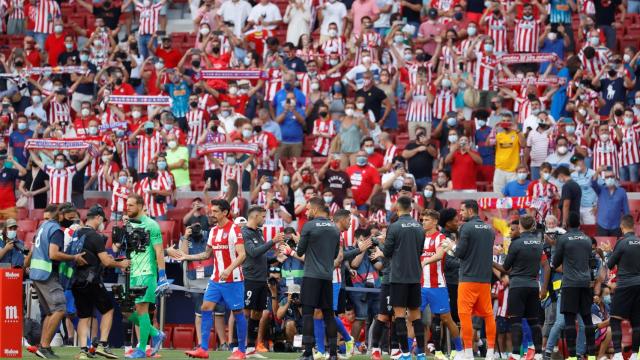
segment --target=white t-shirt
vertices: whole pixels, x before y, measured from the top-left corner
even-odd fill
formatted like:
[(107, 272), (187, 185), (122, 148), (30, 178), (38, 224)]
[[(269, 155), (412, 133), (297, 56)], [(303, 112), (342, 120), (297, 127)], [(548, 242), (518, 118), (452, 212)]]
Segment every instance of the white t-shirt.
[(364, 85), (364, 81), (363, 77), (364, 73), (368, 70), (372, 72), (374, 76), (374, 80), (379, 80), (380, 68), (377, 64), (373, 63), (368, 69), (363, 65), (361, 64), (354, 67), (345, 74), (345, 78), (350, 81), (354, 81), (356, 85), (357, 90), (361, 90)]
[[(249, 15), (248, 20), (255, 23), (262, 22), (262, 23), (266, 22), (281, 21), (282, 17), (279, 10), (277, 6), (271, 3), (264, 5), (258, 2), (252, 9)], [(263, 26), (263, 28), (269, 30), (273, 30), (277, 28), (277, 25), (270, 25), (268, 26)]]
[(336, 1), (332, 3), (330, 2), (325, 2), (322, 9), (323, 19), (321, 26), (321, 35), (325, 36), (329, 36), (329, 24), (334, 23), (338, 26), (338, 34), (342, 34), (343, 29), (342, 25), (344, 19), (348, 14), (346, 7), (342, 2)]
[[(392, 6), (391, 10), (386, 13), (380, 12), (378, 19), (373, 24), (374, 28), (390, 28), (390, 20), (391, 14), (398, 11), (398, 6)], [(394, 0), (376, 0), (376, 4), (379, 9), (383, 9), (386, 5), (394, 5)]]
[(234, 26), (234, 35), (238, 36), (242, 36), (242, 30), (252, 10), (251, 4), (244, 0), (234, 1), (230, 0), (223, 3), (218, 11), (218, 15), (223, 18), (223, 21), (233, 22)]

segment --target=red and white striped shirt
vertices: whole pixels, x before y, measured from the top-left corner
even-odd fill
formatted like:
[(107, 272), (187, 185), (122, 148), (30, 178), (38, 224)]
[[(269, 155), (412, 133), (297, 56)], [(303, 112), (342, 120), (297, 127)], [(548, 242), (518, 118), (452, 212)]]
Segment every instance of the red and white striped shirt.
[(147, 208), (147, 212), (149, 216), (154, 218), (160, 216), (166, 215), (167, 211), (167, 206), (166, 202), (162, 203), (157, 203), (156, 196), (150, 193), (153, 190), (167, 191), (171, 190), (171, 186), (167, 183), (165, 178), (158, 176), (155, 180), (148, 177), (144, 178), (139, 184), (139, 190), (145, 201), (145, 204)]
[(222, 168), (222, 173), (221, 180), (223, 192), (226, 192), (228, 180), (233, 180), (237, 182), (239, 189), (242, 189), (242, 177), (244, 169), (243, 165), (237, 163), (233, 165), (228, 165), (230, 164), (225, 163)]
[(456, 69), (456, 64), (455, 59), (460, 56), (460, 55), (456, 46), (454, 46), (444, 45), (441, 50), (442, 55), (440, 57), (444, 65), (449, 67), (449, 69)]
[[(461, 42), (459, 46), (459, 53), (463, 56), (458, 60), (466, 59), (469, 50), (477, 38), (475, 36), (466, 39)], [(464, 71), (471, 72), (475, 71), (476, 67), (476, 60), (469, 60), (464, 62), (465, 66)], [(476, 46), (473, 52), (480, 52), (480, 47), (483, 45), (481, 40)]]
[[(218, 168), (212, 158), (216, 158), (222, 160), (224, 159), (224, 153), (214, 153), (212, 154), (207, 154), (204, 158), (204, 170), (212, 170)], [(214, 133), (208, 132), (206, 140), (206, 143), (226, 143), (226, 135), (218, 132)]]
[[(444, 258), (438, 261), (428, 264), (423, 269), (422, 288), (446, 288), (446, 281), (444, 276), (445, 272), (444, 266), (445, 262)], [(421, 257), (421, 262), (435, 255), (437, 250), (446, 239), (445, 235), (437, 231), (430, 235), (425, 235), (425, 240), (423, 250)]]
[(428, 101), (427, 96), (429, 93), (429, 86), (425, 84), (421, 85), (417, 84), (411, 89), (412, 93), (412, 97), (407, 111), (406, 120), (409, 122), (432, 122), (431, 113), (431, 107)]
[(369, 215), (369, 222), (374, 223), (376, 223), (380, 225), (387, 225), (387, 214), (385, 210), (381, 209), (380, 209), (375, 212)]
[(283, 86), (283, 80), (282, 78), (283, 74), (281, 70), (272, 68), (268, 70), (267, 78), (265, 82), (265, 100), (270, 102), (274, 100), (275, 95)]
[(240, 282), (244, 280), (241, 266), (236, 267), (226, 279), (222, 279), (222, 273), (234, 262), (238, 255), (236, 249), (237, 245), (245, 245), (240, 227), (231, 221), (227, 221), (225, 225), (221, 227), (219, 225), (214, 227), (210, 232), (208, 242), (208, 246), (212, 248), (212, 257), (214, 260), (214, 268), (211, 280), (217, 283), (236, 282)]
[(164, 3), (159, 2), (157, 3), (153, 3), (149, 6), (145, 6), (142, 4), (136, 4), (136, 11), (139, 12), (139, 19), (140, 21), (138, 34), (142, 35), (151, 35), (156, 33), (158, 26), (160, 12), (164, 6)]
[(152, 136), (142, 135), (138, 135), (137, 137), (139, 144), (138, 162), (138, 166), (137, 171), (143, 173), (147, 172), (148, 165), (161, 149), (162, 145), (162, 138), (159, 132), (154, 132)]
[(119, 172), (119, 166), (111, 160), (108, 167), (103, 164), (100, 166), (96, 174), (97, 178), (97, 191), (104, 191), (102, 192), (112, 191), (113, 188), (111, 183), (108, 183), (105, 177), (105, 173), (113, 174), (111, 175), (117, 177), (117, 173)]
[(446, 114), (451, 111), (456, 111), (455, 99), (455, 95), (451, 90), (447, 89), (440, 89), (436, 94), (433, 106), (433, 117), (437, 119), (444, 119)]
[(372, 63), (376, 59), (378, 59), (378, 49), (382, 43), (381, 35), (376, 32), (372, 31), (373, 32), (362, 33), (358, 35), (354, 35), (353, 41), (354, 45), (362, 36), (362, 41), (360, 45), (356, 49), (354, 64), (361, 64), (362, 60), (361, 52), (364, 50), (368, 50), (370, 53)]
[(527, 196), (534, 198), (540, 198), (553, 199), (558, 192), (558, 188), (553, 184), (549, 182), (544, 183), (539, 180), (535, 180), (528, 185)]
[(112, 185), (113, 187), (111, 208), (112, 212), (126, 212), (126, 201), (131, 193), (131, 189), (125, 185), (121, 185), (117, 180), (114, 180)]
[(281, 206), (275, 209), (265, 206), (266, 210), (265, 221), (263, 227), (263, 236), (266, 242), (275, 239), (276, 235), (284, 231), (285, 225), (284, 219), (279, 216), (279, 211), (283, 211), (288, 214), (285, 208)]
[[(268, 206), (267, 201), (268, 201), (267, 194), (265, 191), (261, 190), (258, 194), (255, 204), (259, 206)], [(278, 199), (281, 203), (283, 200), (283, 198), (280, 193), (276, 191), (273, 195), (273, 199)]]
[(495, 81), (497, 78), (497, 74), (500, 69), (500, 65), (495, 55), (487, 55), (482, 52), (477, 52), (476, 55), (477, 61), (474, 75), (475, 77), (475, 88), (480, 91), (489, 91), (495, 89)]
[(398, 155), (398, 151), (396, 145), (392, 145), (392, 146), (385, 150), (384, 160), (383, 161), (383, 165), (388, 165), (393, 164), (394, 160)]
[[(335, 284), (340, 284), (342, 281), (342, 263), (339, 263), (334, 269), (332, 273), (332, 283)], [(344, 240), (342, 236), (340, 236), (340, 247), (344, 247)]]
[(639, 150), (640, 138), (640, 124), (635, 124), (630, 127), (622, 127), (622, 142), (619, 154), (620, 156), (620, 166), (628, 166), (634, 164), (640, 163), (640, 154)]
[(262, 132), (252, 137), (248, 143), (258, 144), (259, 151), (255, 159), (256, 167), (258, 170), (275, 171), (276, 169), (276, 165), (272, 155), (271, 156), (271, 151), (277, 148), (278, 144), (277, 140), (274, 135), (266, 131), (262, 131)]
[(494, 43), (494, 52), (499, 53), (507, 52), (507, 30), (506, 23), (504, 18), (499, 18), (492, 14), (485, 18), (486, 20), (486, 31), (489, 36), (493, 39)]
[(24, 0), (11, 0), (11, 7), (15, 10), (9, 15), (9, 19), (25, 19), (24, 4)]
[(54, 32), (54, 21), (62, 16), (60, 8), (57, 2), (53, 0), (40, 0), (37, 6), (37, 16), (35, 22), (35, 26), (33, 31), (37, 33), (43, 33), (50, 34)]
[(67, 124), (71, 124), (72, 119), (71, 118), (70, 105), (69, 107), (68, 101), (63, 103), (59, 103), (55, 99), (50, 103), (49, 114), (50, 123), (66, 122)]
[(350, 224), (349, 228), (341, 233), (344, 243), (344, 247), (351, 247), (356, 246), (357, 242), (355, 237), (355, 233), (359, 226), (359, 221), (357, 217), (352, 214), (350, 216)]
[(346, 41), (342, 37), (338, 37), (329, 39), (322, 44), (321, 47), (322, 52), (324, 53), (326, 58), (325, 61), (328, 63), (330, 59), (330, 54), (334, 53), (338, 54), (342, 61), (347, 54)]
[(451, 10), (455, 7), (455, 5), (459, 3), (459, 0), (432, 0), (431, 2), (431, 6), (429, 7), (435, 8), (444, 12)]
[(515, 41), (513, 45), (513, 51), (517, 53), (521, 53), (538, 52), (539, 49), (538, 44), (538, 40), (540, 35), (541, 25), (540, 20), (534, 19), (529, 20), (521, 19), (515, 19), (515, 30), (514, 35)]
[[(582, 63), (583, 71), (590, 74), (595, 75), (607, 64), (612, 54), (610, 50), (604, 46), (594, 47), (595, 53), (594, 58), (587, 59), (584, 53), (584, 47), (580, 51), (578, 55)], [(585, 47), (590, 46), (588, 43)]]
[(189, 130), (187, 136), (187, 145), (196, 145), (198, 140), (205, 130), (206, 124), (208, 123), (209, 117), (208, 113), (200, 109), (194, 110), (192, 109), (186, 113), (186, 119), (188, 126)]
[[(331, 140), (336, 134), (335, 128), (332, 119), (318, 119), (314, 121), (313, 132), (314, 137), (315, 135), (313, 150), (317, 153), (323, 156), (328, 156), (329, 150), (331, 144)], [(320, 135), (330, 136), (329, 138), (321, 136)]]
[(492, 287), (492, 292), (496, 297), (494, 304), (494, 310), (496, 314), (494, 315), (501, 317), (507, 317), (507, 309), (509, 288), (508, 285), (506, 286), (500, 281), (496, 281)]
[(49, 177), (50, 188), (49, 193), (49, 204), (59, 204), (71, 202), (72, 196), (72, 179), (77, 171), (76, 165), (72, 165), (59, 170), (58, 170), (53, 167), (46, 166), (45, 171)]
[(619, 171), (618, 160), (619, 160), (618, 149), (618, 144), (615, 143), (610, 139), (604, 142), (598, 139), (595, 143), (593, 147), (593, 169), (598, 169), (601, 167), (605, 167), (610, 166), (617, 177)]

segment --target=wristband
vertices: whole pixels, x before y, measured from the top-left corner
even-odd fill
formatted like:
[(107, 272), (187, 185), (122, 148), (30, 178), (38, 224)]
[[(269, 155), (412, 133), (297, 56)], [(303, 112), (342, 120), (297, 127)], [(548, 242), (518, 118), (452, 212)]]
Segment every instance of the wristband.
[(159, 276), (161, 279), (164, 278), (166, 279), (166, 273), (164, 269), (160, 269), (162, 270), (159, 270)]

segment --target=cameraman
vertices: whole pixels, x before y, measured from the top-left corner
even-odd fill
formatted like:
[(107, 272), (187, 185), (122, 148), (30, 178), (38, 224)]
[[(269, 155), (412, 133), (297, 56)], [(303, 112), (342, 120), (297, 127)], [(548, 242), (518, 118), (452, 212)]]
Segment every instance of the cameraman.
[(285, 293), (286, 297), (282, 299), (276, 313), (276, 318), (280, 321), (282, 321), (287, 343), (293, 345), (294, 337), (302, 332), (302, 314), (299, 290), (299, 285), (294, 284), (288, 287)]
[(17, 223), (15, 219), (8, 219), (5, 223), (4, 230), (2, 234), (2, 239), (0, 239), (0, 263), (6, 263), (11, 264), (11, 267), (16, 268), (24, 267), (24, 242), (17, 238)]
[(99, 343), (95, 350), (96, 354), (112, 359), (118, 358), (110, 349), (108, 342), (108, 337), (110, 333), (113, 317), (113, 307), (110, 296), (107, 291), (102, 280), (102, 273), (103, 267), (116, 267), (124, 271), (130, 264), (129, 260), (116, 261), (105, 251), (105, 239), (99, 232), (104, 230), (104, 222), (106, 218), (104, 211), (100, 205), (95, 205), (87, 212), (85, 225), (77, 230), (73, 235), (79, 239), (84, 236), (83, 250), (87, 265), (77, 267), (73, 280), (72, 290), (79, 319), (77, 330), (78, 339), (82, 354), (89, 356), (89, 349), (87, 343), (87, 337), (94, 308), (98, 310), (102, 316), (100, 324), (100, 338)]
[(208, 232), (210, 228), (209, 219), (206, 213), (206, 208), (201, 198), (197, 198), (193, 199), (191, 209), (183, 218), (183, 223), (188, 227), (193, 225), (199, 223), (203, 231)]
[(159, 350), (166, 335), (152, 326), (149, 314), (149, 306), (156, 302), (156, 289), (162, 290), (168, 286), (165, 270), (164, 254), (161, 231), (157, 222), (146, 215), (144, 211), (145, 203), (143, 197), (137, 194), (131, 194), (127, 200), (127, 213), (130, 225), (135, 229), (143, 229), (148, 236), (145, 252), (131, 252), (130, 287), (146, 287), (145, 295), (135, 299), (136, 311), (129, 319), (140, 328), (140, 336), (138, 346), (128, 358), (146, 358), (146, 345), (151, 335), (153, 344), (151, 353), (153, 357)]
[[(378, 271), (383, 269), (383, 262), (378, 258), (370, 259), (371, 251), (367, 250), (357, 255), (350, 263), (350, 268), (356, 270), (354, 275), (352, 271), (352, 282), (354, 287), (359, 288), (372, 288), (379, 289), (381, 285)], [(366, 320), (377, 315), (379, 311), (379, 294), (375, 293), (355, 291), (350, 291), (348, 294), (355, 311), (355, 321), (353, 322), (351, 334), (354, 338), (358, 337)], [(359, 244), (369, 240), (371, 234), (369, 229), (357, 229), (355, 235)], [(376, 238), (371, 238), (375, 247), (379, 244)]]
[(268, 251), (281, 243), (284, 239), (284, 233), (277, 234), (272, 240), (265, 242), (261, 226), (264, 224), (266, 211), (264, 207), (260, 206), (253, 206), (248, 209), (246, 226), (241, 229), (245, 246), (246, 258), (242, 266), (243, 270), (245, 283), (244, 287), (245, 293), (245, 315), (248, 319), (247, 350), (246, 356), (256, 355), (256, 340), (258, 336), (260, 318), (262, 317), (262, 312), (267, 309), (267, 305), (270, 297), (267, 281), (269, 276), (268, 255)]
[(280, 245), (278, 256), (278, 260), (282, 263), (281, 268), (281, 276), (287, 286), (295, 283), (299, 285), (302, 283), (302, 279), (304, 275), (304, 257), (300, 257), (296, 254), (295, 250), (300, 239), (294, 228), (289, 227), (284, 230), (285, 237), (284, 243)]

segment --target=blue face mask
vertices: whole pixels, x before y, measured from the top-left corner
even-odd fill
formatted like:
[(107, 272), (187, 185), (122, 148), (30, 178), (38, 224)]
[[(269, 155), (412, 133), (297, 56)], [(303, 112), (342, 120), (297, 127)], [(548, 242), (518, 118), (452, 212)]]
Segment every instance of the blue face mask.
[(293, 88), (293, 86), (289, 83), (285, 83), (284, 85), (284, 89), (287, 91), (291, 91)]
[(164, 126), (163, 126), (166, 131), (169, 131), (173, 129), (173, 124), (164, 124)]
[(365, 166), (367, 163), (367, 158), (363, 156), (360, 156), (356, 158), (356, 164), (359, 166)]
[(127, 178), (128, 180), (127, 176), (120, 176), (118, 179), (118, 180), (121, 185), (125, 185), (127, 182)]
[(13, 164), (12, 162), (7, 160), (7, 161), (4, 162), (4, 168), (11, 169), (13, 168)]
[(453, 118), (448, 118), (447, 120), (447, 124), (449, 127), (453, 127), (457, 125), (457, 119)]
[(158, 169), (161, 170), (165, 170), (167, 165), (167, 163), (163, 161), (158, 161), (157, 164)]
[(604, 295), (602, 300), (603, 300), (604, 303), (608, 305), (611, 304), (611, 296), (609, 295)]

